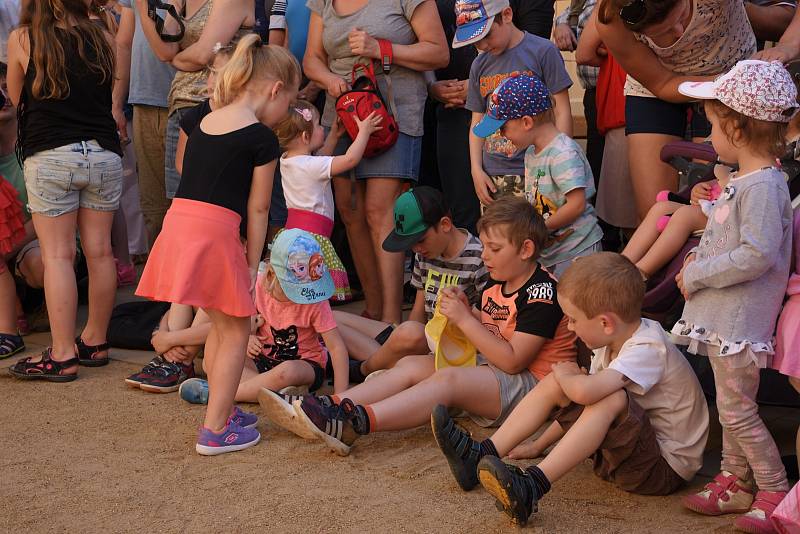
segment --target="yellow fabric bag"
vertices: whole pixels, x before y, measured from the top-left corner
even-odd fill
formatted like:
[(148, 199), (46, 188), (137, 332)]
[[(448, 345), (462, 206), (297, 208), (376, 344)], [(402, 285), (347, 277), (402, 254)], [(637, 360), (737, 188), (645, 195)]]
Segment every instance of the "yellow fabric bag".
[(435, 357), (435, 369), (439, 370), (446, 367), (475, 367), (477, 360), (477, 352), (475, 347), (458, 327), (450, 323), (440, 310), (441, 296), (441, 287), (440, 294), (437, 300), (433, 317), (426, 323), (425, 332), (430, 347)]

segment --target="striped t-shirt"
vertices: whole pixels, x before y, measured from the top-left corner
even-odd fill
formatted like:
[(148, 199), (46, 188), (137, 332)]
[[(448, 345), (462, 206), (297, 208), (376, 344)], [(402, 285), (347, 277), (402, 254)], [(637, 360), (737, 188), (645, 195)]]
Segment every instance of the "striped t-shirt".
[(479, 306), (481, 293), (489, 278), (488, 273), (481, 257), (483, 247), (479, 239), (472, 235), (467, 230), (459, 229), (459, 231), (465, 233), (467, 237), (464, 247), (456, 257), (448, 259), (440, 258), (425, 258), (419, 254), (415, 254), (411, 285), (418, 290), (424, 290), (426, 320), (430, 320), (433, 316), (439, 289), (450, 286), (456, 286), (463, 290), (472, 306)]
[(540, 253), (539, 262), (546, 268), (571, 259), (601, 240), (603, 234), (598, 224), (594, 209), (589, 201), (596, 193), (591, 169), (584, 153), (574, 140), (561, 132), (549, 144), (538, 151), (532, 146), (528, 148), (525, 154), (525, 190), (526, 196), (541, 214), (545, 220), (556, 213), (566, 202), (566, 194), (575, 189), (584, 189), (586, 201), (583, 213), (571, 223), (565, 226), (551, 231), (544, 250)]

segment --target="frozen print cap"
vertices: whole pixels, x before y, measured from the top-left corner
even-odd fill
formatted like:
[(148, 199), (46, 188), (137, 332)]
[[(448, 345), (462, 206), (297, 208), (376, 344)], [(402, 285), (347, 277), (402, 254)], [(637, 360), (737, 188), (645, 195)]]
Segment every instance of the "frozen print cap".
[(473, 132), (476, 136), (484, 138), (491, 135), (501, 127), (506, 121), (528, 116), (532, 117), (551, 109), (552, 105), (549, 90), (537, 75), (512, 73), (510, 77), (505, 80), (489, 95), (487, 109), (482, 120), (473, 128)]
[(293, 302), (300, 304), (314, 304), (328, 299), (334, 294), (334, 283), (326, 264), (319, 244), (312, 234), (300, 229), (289, 229), (279, 233), (273, 242), (271, 250), (270, 262), (282, 289), (288, 298)]
[(790, 74), (780, 62), (767, 62), (755, 60), (745, 60), (739, 62), (728, 72), (720, 76), (712, 82), (685, 82), (680, 84), (678, 89), (681, 94), (694, 98), (704, 100), (715, 99), (734, 110), (750, 118), (772, 122), (789, 122), (797, 110), (797, 89)]
[(509, 6), (509, 0), (456, 0), (455, 4), (456, 24), (456, 30), (452, 44), (454, 49), (478, 42), (489, 33), (493, 21), (493, 17)]

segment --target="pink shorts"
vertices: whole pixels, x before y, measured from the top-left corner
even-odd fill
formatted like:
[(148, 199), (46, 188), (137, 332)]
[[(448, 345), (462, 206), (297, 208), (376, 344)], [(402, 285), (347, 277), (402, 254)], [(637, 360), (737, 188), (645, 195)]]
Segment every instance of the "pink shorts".
[(777, 325), (776, 344), (772, 367), (785, 375), (800, 378), (800, 295), (792, 295), (785, 304)]

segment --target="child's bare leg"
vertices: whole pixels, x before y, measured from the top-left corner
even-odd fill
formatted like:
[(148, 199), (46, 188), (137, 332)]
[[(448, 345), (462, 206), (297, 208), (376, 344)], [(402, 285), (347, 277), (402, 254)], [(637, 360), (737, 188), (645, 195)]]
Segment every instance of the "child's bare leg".
[(342, 336), (351, 358), (363, 361), (380, 348), (380, 344), (374, 338), (390, 325), (386, 323), (345, 312), (337, 311), (333, 312), (339, 331)]
[(663, 216), (672, 214), (684, 205), (674, 202), (667, 201), (656, 203), (651, 207), (643, 221), (631, 237), (622, 254), (630, 259), (634, 263), (638, 262), (646, 253), (659, 236), (657, 225), (658, 220)]
[(532, 389), (514, 409), (505, 421), (490, 438), (500, 456), (503, 457), (539, 429), (546, 421), (555, 408), (566, 406), (570, 402), (553, 376), (548, 375)]
[(11, 335), (17, 335), (16, 293), (13, 277), (3, 264), (0, 268), (0, 333)]
[(636, 264), (637, 268), (648, 275), (654, 274), (671, 261), (684, 245), (693, 232), (704, 229), (708, 220), (699, 206), (692, 205), (690, 206), (683, 206), (673, 213), (666, 227), (647, 252)]
[(224, 428), (231, 411), (242, 373), (249, 332), (250, 321), (248, 317), (234, 317), (215, 310), (207, 310), (217, 334), (217, 345), (214, 357), (214, 363), (208, 376), (209, 390), (208, 404), (205, 417), (204, 426), (214, 432), (219, 432)]
[[(473, 368), (447, 368), (440, 370), (416, 385), (384, 400), (370, 405), (367, 410), (371, 413), (371, 431), (385, 431), (409, 429), (429, 423), (433, 408), (438, 404), (463, 409), (473, 414), (490, 419), (496, 418), (500, 415), (501, 405), (499, 384), (490, 366), (483, 365)], [(397, 369), (405, 362), (406, 358), (398, 363)]]
[(554, 483), (564, 475), (587, 458), (600, 447), (613, 422), (618, 418), (624, 415), (628, 405), (627, 395), (623, 390), (619, 390), (592, 405), (586, 407), (576, 421), (546, 458), (539, 463), (538, 467), (546, 476), (550, 483)]
[(262, 387), (274, 391), (278, 391), (289, 386), (311, 385), (314, 381), (315, 375), (313, 368), (309, 363), (301, 360), (284, 361), (266, 373), (258, 373), (251, 361), (246, 365), (242, 375), (242, 380), (237, 390), (235, 400), (239, 402), (257, 402), (258, 394)]
[(361, 366), (362, 374), (367, 375), (372, 372), (393, 367), (404, 357), (411, 354), (420, 354), (429, 350), (424, 331), (424, 325), (415, 321), (407, 321), (400, 324), (392, 333), (384, 345), (380, 346)]
[(192, 306), (182, 304), (172, 303), (167, 315), (167, 323), (168, 331), (173, 332), (171, 331), (186, 329), (191, 325), (194, 317), (194, 314)]
[(434, 358), (430, 355), (417, 355), (404, 357), (395, 367), (376, 377), (354, 387), (338, 395), (339, 398), (348, 398), (357, 404), (368, 404), (386, 399), (419, 383), (434, 374)]

